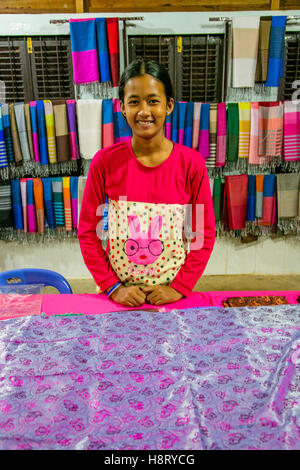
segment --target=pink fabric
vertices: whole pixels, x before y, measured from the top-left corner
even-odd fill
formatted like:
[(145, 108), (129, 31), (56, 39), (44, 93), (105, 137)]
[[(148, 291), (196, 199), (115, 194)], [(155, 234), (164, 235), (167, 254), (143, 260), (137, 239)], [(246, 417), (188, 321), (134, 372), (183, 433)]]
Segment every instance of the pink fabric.
[(42, 300), (43, 296), (41, 295), (28, 294), (24, 295), (18, 294), (0, 294), (0, 320), (4, 320), (13, 318), (36, 315), (40, 315), (41, 311)]
[(114, 144), (114, 127), (113, 123), (108, 123), (106, 124), (102, 124), (102, 147), (104, 148)]
[(216, 167), (221, 167), (225, 165), (226, 155), (226, 103), (218, 103), (217, 110), (217, 136), (216, 159)]
[(97, 82), (99, 81), (98, 58), (98, 54), (96, 48), (95, 50), (83, 51), (73, 51), (72, 54), (73, 65), (74, 83), (76, 84)]
[(272, 295), (277, 296), (285, 296), (287, 300), (290, 304), (297, 304), (297, 298), (300, 293), (300, 291), (211, 291), (206, 293), (209, 297), (212, 306), (223, 307), (222, 301), (227, 299), (229, 297), (234, 297), (255, 296), (268, 296)]
[(193, 127), (193, 133), (192, 148), (196, 149), (198, 148), (199, 140), (200, 119), (201, 109), (201, 103), (195, 102), (194, 105)]
[(35, 161), (38, 162), (40, 161), (39, 150), (38, 135), (34, 133), (32, 133), (33, 142), (34, 152)]

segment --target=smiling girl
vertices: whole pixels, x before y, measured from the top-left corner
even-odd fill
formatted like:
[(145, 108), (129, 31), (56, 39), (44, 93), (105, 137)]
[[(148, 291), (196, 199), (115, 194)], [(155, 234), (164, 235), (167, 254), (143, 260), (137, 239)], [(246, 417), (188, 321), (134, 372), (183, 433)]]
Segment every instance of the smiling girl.
[[(215, 242), (215, 229), (214, 214), (208, 176), (204, 159), (197, 151), (170, 141), (164, 136), (165, 117), (173, 111), (174, 101), (171, 81), (165, 68), (153, 61), (135, 60), (125, 70), (120, 81), (119, 94), (121, 110), (132, 130), (132, 138), (98, 151), (92, 160), (82, 201), (78, 234), (80, 246), (85, 263), (101, 291), (118, 303), (126, 306), (137, 307), (147, 303), (158, 305), (175, 302), (190, 293), (206, 267)], [(109, 243), (105, 253), (97, 228), (102, 216), (98, 215), (107, 195), (109, 203)], [(187, 251), (185, 223), (187, 208), (191, 208), (191, 226), (194, 237)]]

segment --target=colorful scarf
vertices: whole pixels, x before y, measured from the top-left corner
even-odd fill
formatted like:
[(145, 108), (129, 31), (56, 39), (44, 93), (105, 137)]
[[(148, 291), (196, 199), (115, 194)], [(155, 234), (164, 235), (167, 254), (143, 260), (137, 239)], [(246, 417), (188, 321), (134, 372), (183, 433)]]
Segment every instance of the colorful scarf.
[(210, 108), (210, 104), (208, 103), (202, 103), (201, 107), (200, 124), (199, 137), (198, 150), (203, 157), (207, 160), (209, 158), (210, 154), (209, 131), (209, 124)]
[(63, 191), (63, 197), (64, 213), (65, 225), (65, 229), (67, 232), (72, 231), (72, 207), (71, 203), (70, 182), (70, 177), (63, 177), (62, 179)]
[(263, 205), (261, 225), (268, 226), (272, 225), (275, 190), (275, 178), (276, 178), (275, 174), (270, 174), (268, 175), (264, 175), (264, 180), (263, 201)]
[(214, 178), (213, 191), (212, 195), (213, 197), (213, 205), (214, 209), (215, 221), (218, 222), (221, 220), (221, 199), (222, 181), (220, 177), (216, 177), (218, 178)]
[(9, 115), (8, 104), (2, 104), (2, 112), (3, 130), (4, 134), (5, 142), (7, 157), (9, 163), (13, 163), (14, 161), (14, 155), (12, 138), (11, 133), (10, 120)]
[(39, 100), (36, 102), (37, 116), (38, 126), (39, 148), (40, 162), (43, 166), (48, 164), (48, 148), (47, 141), (46, 126), (45, 115), (44, 104), (43, 100)]
[(211, 103), (210, 105), (209, 120), (209, 156), (206, 161), (206, 164), (207, 168), (215, 168), (216, 166), (216, 156), (217, 134), (217, 103)]
[(12, 205), (11, 184), (9, 183), (4, 183), (6, 182), (0, 180), (0, 228), (4, 228), (13, 227), (13, 212)]
[(63, 181), (62, 177), (56, 177), (52, 179), (53, 204), (54, 211), (55, 225), (57, 227), (64, 227), (65, 225), (64, 209), (63, 192)]
[(43, 184), (41, 179), (39, 178), (34, 178), (33, 181), (33, 188), (34, 200), (36, 212), (37, 230), (39, 234), (43, 234), (45, 230), (44, 231), (45, 227), (44, 221), (45, 217), (44, 204), (44, 197)]
[(74, 177), (70, 177), (70, 193), (71, 197), (72, 217), (72, 229), (76, 229), (78, 225), (78, 177), (76, 176)]
[(239, 115), (239, 130), (238, 153), (238, 158), (249, 158), (250, 129), (251, 121), (251, 107), (250, 103), (243, 103), (238, 103)]
[(46, 127), (47, 141), (48, 151), (49, 163), (52, 164), (57, 163), (56, 146), (55, 132), (54, 119), (53, 107), (51, 101), (49, 100), (44, 100), (45, 119)]
[(80, 215), (81, 207), (84, 190), (87, 179), (87, 177), (85, 176), (79, 176), (78, 183), (78, 219), (79, 221)]
[(278, 219), (289, 218), (294, 218), (298, 217), (299, 213), (299, 202), (300, 180), (300, 174), (292, 173), (287, 174), (277, 174), (277, 189), (278, 211)]
[(102, 100), (96, 99), (85, 100), (79, 99), (76, 103), (78, 126), (79, 144), (80, 154), (83, 159), (92, 159), (96, 153), (96, 152), (100, 150), (102, 145)]
[(30, 155), (31, 160), (35, 161), (34, 160), (34, 149), (33, 144), (32, 129), (30, 111), (30, 105), (29, 103), (25, 103), (24, 105), (25, 123), (26, 123), (27, 137)]
[(104, 148), (114, 144), (114, 133), (113, 110), (113, 104), (112, 99), (107, 99), (102, 101), (102, 148)]
[(179, 124), (178, 131), (178, 140), (177, 142), (182, 145), (183, 145), (185, 132), (185, 125), (187, 106), (187, 102), (179, 101), (181, 102), (178, 102), (179, 107), (178, 109), (179, 113), (178, 126)]
[(8, 107), (11, 126), (11, 134), (12, 138), (14, 155), (15, 161), (15, 165), (18, 166), (22, 165), (23, 161), (23, 159), (20, 142), (18, 133), (16, 120), (14, 108), (14, 104), (13, 103), (9, 103)]
[(113, 99), (113, 110), (114, 132), (114, 143), (117, 143), (126, 140), (130, 139), (132, 135), (132, 131), (121, 111), (120, 106), (119, 99)]
[(24, 229), (23, 218), (22, 202), (21, 197), (21, 193), (20, 180), (18, 179), (12, 179), (11, 181), (12, 203), (13, 208), (14, 224), (15, 229), (22, 230)]
[(26, 185), (26, 191), (27, 213), (28, 233), (35, 233), (37, 230), (36, 219), (35, 210), (34, 199), (33, 186), (33, 182), (32, 178), (27, 178)]
[(37, 114), (37, 106), (36, 101), (32, 101), (31, 100), (30, 105), (31, 124), (32, 128), (33, 147), (34, 149), (34, 158), (36, 162), (40, 162), (39, 145), (38, 127)]
[(217, 136), (216, 159), (216, 167), (221, 167), (225, 165), (226, 157), (226, 103), (218, 103), (217, 110)]
[(259, 102), (259, 130), (258, 151), (259, 157), (277, 157), (281, 158), (282, 152), (283, 130), (283, 105), (279, 102)]
[(71, 160), (73, 160), (80, 159), (79, 148), (77, 129), (76, 107), (76, 103), (75, 100), (66, 100), (67, 112), (68, 123), (69, 133), (70, 148), (71, 154)]
[(23, 221), (24, 227), (23, 227), (25, 234), (28, 230), (28, 226), (27, 211), (27, 194), (26, 196), (27, 190), (27, 180), (26, 178), (22, 178), (20, 179), (21, 199), (22, 205)]
[(174, 108), (172, 114), (172, 121), (171, 134), (171, 138), (172, 142), (176, 143), (178, 142), (178, 138), (179, 118), (179, 103), (180, 102), (176, 101), (174, 103)]
[(285, 162), (292, 161), (300, 161), (300, 102), (296, 101), (284, 101), (284, 115), (283, 119), (284, 125), (284, 132), (283, 141), (284, 155), (283, 157)]
[(187, 102), (185, 121), (184, 139), (183, 144), (188, 147), (192, 149), (193, 129), (193, 120), (194, 108), (194, 104), (193, 102)]
[(100, 69), (100, 78), (101, 82), (110, 82), (111, 80), (109, 56), (107, 40), (106, 19), (104, 18), (96, 18), (96, 31), (97, 35), (98, 57)]
[(70, 143), (68, 127), (67, 106), (65, 100), (56, 100), (52, 102), (53, 108), (55, 131), (56, 148), (57, 156), (57, 162), (65, 162), (70, 160)]
[(227, 118), (227, 141), (226, 158), (226, 162), (235, 163), (238, 158), (238, 152), (239, 130), (239, 114), (238, 103), (228, 103)]
[(3, 124), (2, 111), (2, 106), (0, 103), (0, 168), (6, 167), (8, 166), (8, 162), (6, 148), (4, 132)]
[(256, 221), (255, 220), (255, 204), (256, 196), (255, 198), (256, 188), (256, 176), (254, 175), (248, 175), (248, 185), (247, 206), (247, 215), (246, 220), (252, 222)]
[(194, 105), (193, 124), (193, 135), (192, 148), (197, 149), (199, 144), (199, 137), (200, 123), (201, 107), (201, 103), (197, 102), (195, 102)]
[(165, 125), (165, 137), (170, 140), (171, 140), (172, 132), (172, 114), (174, 113), (172, 113), (166, 116)]
[(286, 16), (273, 16), (272, 19), (270, 37), (269, 55), (268, 68), (268, 72), (267, 81), (265, 82), (265, 86), (272, 87), (279, 87), (279, 79), (283, 76), (284, 62), (284, 47), (286, 20)]
[(27, 136), (26, 122), (25, 121), (24, 103), (15, 103), (14, 106), (16, 121), (21, 148), (23, 159), (24, 162), (32, 160), (31, 159), (29, 147)]
[(264, 175), (256, 175), (256, 199), (255, 212), (255, 216), (257, 219), (261, 219), (263, 214), (263, 200), (264, 180)]
[(234, 17), (232, 20), (233, 35), (232, 52), (232, 87), (236, 88), (239, 87), (253, 87), (255, 82), (255, 75), (257, 58), (259, 31), (259, 17)]
[(258, 50), (257, 57), (256, 71), (255, 76), (255, 83), (262, 83), (266, 82), (268, 73), (268, 64), (269, 52), (270, 36), (272, 17), (260, 17), (259, 34)]
[(77, 84), (99, 82), (99, 72), (98, 57), (96, 33), (96, 24), (95, 19), (70, 19), (69, 23), (70, 25), (71, 46), (72, 50), (73, 74), (74, 83)]
[(224, 225), (225, 229), (232, 230), (240, 230), (244, 228), (246, 224), (247, 208), (248, 182), (248, 175), (231, 175), (229, 176), (225, 176), (224, 201), (223, 202), (223, 217)]
[(41, 178), (42, 180), (43, 185), (44, 201), (45, 215), (47, 224), (50, 229), (54, 229), (55, 227), (55, 217), (54, 212), (53, 197), (52, 182), (52, 178)]
[(109, 53), (110, 63), (110, 67), (113, 87), (119, 87), (119, 75), (120, 71), (119, 58), (119, 35), (118, 18), (106, 18), (106, 23), (108, 42)]

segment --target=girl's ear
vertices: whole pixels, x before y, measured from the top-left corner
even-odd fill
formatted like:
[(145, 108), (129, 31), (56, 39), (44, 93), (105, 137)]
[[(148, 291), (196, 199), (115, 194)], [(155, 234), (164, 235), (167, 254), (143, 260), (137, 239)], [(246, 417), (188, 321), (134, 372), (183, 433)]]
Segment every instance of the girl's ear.
[(167, 114), (171, 114), (174, 108), (174, 102), (175, 104), (174, 98), (170, 98), (168, 102), (167, 103)]
[(123, 102), (121, 101), (119, 102), (120, 108), (120, 109), (123, 115), (126, 114), (125, 111), (125, 107)]

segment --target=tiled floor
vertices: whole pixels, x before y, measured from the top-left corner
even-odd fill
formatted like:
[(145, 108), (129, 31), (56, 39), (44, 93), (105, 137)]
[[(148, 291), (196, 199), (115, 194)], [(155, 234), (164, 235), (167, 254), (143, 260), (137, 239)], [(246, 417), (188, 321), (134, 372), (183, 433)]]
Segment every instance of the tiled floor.
[[(194, 291), (201, 291), (236, 290), (300, 290), (300, 275), (280, 276), (266, 276), (260, 275), (256, 276), (252, 275), (234, 275), (230, 276), (216, 275), (214, 276), (203, 276), (196, 285)], [(90, 279), (68, 279), (74, 294), (92, 293), (96, 293), (94, 281)], [(49, 294), (58, 292), (54, 289), (46, 288), (44, 292)]]

